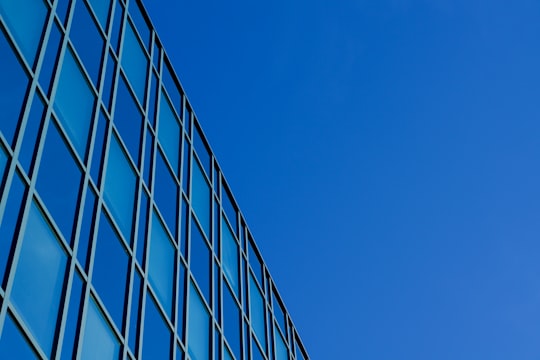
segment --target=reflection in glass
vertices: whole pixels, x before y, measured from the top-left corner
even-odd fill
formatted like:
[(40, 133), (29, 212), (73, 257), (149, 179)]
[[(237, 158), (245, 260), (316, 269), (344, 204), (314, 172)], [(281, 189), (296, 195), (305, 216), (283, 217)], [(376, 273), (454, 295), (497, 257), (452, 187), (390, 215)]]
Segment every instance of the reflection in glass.
[(88, 309), (86, 315), (86, 321), (84, 329), (81, 352), (83, 360), (92, 360), (96, 359), (111, 360), (119, 358), (120, 350), (120, 345), (109, 324), (93, 299), (91, 299), (88, 305)]

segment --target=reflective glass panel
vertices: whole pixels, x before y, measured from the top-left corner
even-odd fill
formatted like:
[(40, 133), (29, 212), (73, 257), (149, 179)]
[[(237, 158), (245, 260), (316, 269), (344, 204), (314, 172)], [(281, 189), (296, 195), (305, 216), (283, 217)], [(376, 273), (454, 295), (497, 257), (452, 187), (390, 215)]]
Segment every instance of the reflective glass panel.
[(223, 325), (225, 336), (229, 345), (233, 351), (237, 359), (241, 359), (241, 354), (242, 350), (241, 343), (240, 311), (232, 293), (228, 286), (224, 283), (223, 288)]
[(119, 329), (123, 327), (126, 289), (129, 260), (128, 255), (121, 241), (105, 213), (102, 212), (100, 217), (98, 234), (96, 242), (93, 270), (92, 278), (92, 282), (100, 297), (113, 320)]
[(120, 36), (120, 32), (121, 26), (123, 19), (124, 9), (122, 4), (119, 0), (115, 1), (114, 15), (113, 26), (112, 31), (110, 37), (111, 45), (116, 53), (118, 53)]
[(103, 162), (103, 156), (105, 144), (105, 139), (107, 128), (108, 123), (104, 114), (103, 111), (100, 111), (100, 115), (98, 119), (98, 124), (95, 137), (94, 144), (94, 148), (92, 158), (92, 163), (90, 169), (90, 173), (95, 184), (99, 185), (100, 183), (102, 166)]
[(39, 77), (39, 81), (44, 91), (48, 94), (52, 87), (52, 77), (56, 64), (59, 53), (60, 45), (62, 37), (62, 32), (59, 27), (59, 26), (55, 20), (52, 27), (51, 32), (47, 41), (45, 57), (40, 72)]
[(276, 291), (274, 288), (272, 295), (273, 305), (273, 309), (274, 315), (282, 331), (285, 333), (286, 327), (286, 325), (285, 312), (280, 303), (275, 293)]
[(253, 337), (251, 343), (252, 359), (255, 360), (264, 360), (264, 358), (262, 354), (262, 352), (258, 345), (254, 339)]
[(204, 296), (209, 304), (211, 303), (210, 293), (211, 275), (211, 253), (196, 222), (192, 219), (191, 228), (190, 257), (190, 268), (193, 273), (198, 284)]
[(0, 12), (7, 25), (25, 56), (28, 62), (32, 65), (38, 48), (45, 23), (47, 15), (47, 8), (43, 0), (20, 0), (14, 1), (4, 0), (0, 2)]
[(119, 358), (120, 352), (120, 345), (116, 337), (109, 324), (93, 299), (91, 299), (88, 305), (84, 330), (81, 353), (83, 360), (92, 360), (96, 359), (105, 360), (115, 360)]
[(155, 171), (156, 185), (154, 186), (155, 198), (156, 203), (169, 229), (174, 236), (176, 236), (177, 230), (177, 213), (178, 207), (177, 203), (178, 193), (178, 187), (173, 175), (170, 171), (163, 158), (161, 151), (157, 151)]
[(148, 224), (149, 202), (147, 193), (143, 190), (141, 193), (141, 200), (139, 213), (138, 234), (136, 253), (136, 257), (139, 264), (144, 268), (144, 256), (146, 248), (146, 244)]
[(31, 174), (30, 169), (35, 153), (35, 148), (38, 143), (38, 133), (40, 129), (42, 120), (43, 119), (44, 105), (43, 101), (40, 95), (36, 93), (33, 98), (31, 109), (26, 125), (25, 129), (23, 142), (19, 156), (19, 161), (23, 167), (27, 174)]
[(211, 202), (211, 189), (197, 161), (193, 161), (192, 172), (192, 205), (205, 233), (210, 237)]
[(148, 64), (148, 60), (131, 24), (128, 21), (128, 25), (125, 27), (122, 58), (121, 63), (128, 77), (130, 83), (133, 87), (138, 99), (142, 103), (144, 103), (146, 88), (146, 81)]
[(74, 57), (73, 53), (68, 49), (65, 53), (55, 98), (54, 108), (63, 126), (66, 130), (80, 157), (84, 158), (92, 117), (94, 101), (94, 94), (90, 86), (84, 76), (80, 67)]
[(129, 346), (133, 353), (137, 352), (139, 341), (139, 330), (140, 320), (139, 316), (140, 312), (139, 307), (142, 294), (141, 292), (142, 280), (141, 276), (138, 270), (135, 270), (135, 277), (133, 281), (133, 288), (131, 296), (130, 328), (129, 333)]
[(167, 92), (172, 102), (172, 108), (179, 114), (181, 114), (181, 110), (182, 102), (181, 92), (173, 74), (174, 74), (172, 68), (169, 64), (168, 58), (165, 58), (164, 64), (167, 65), (163, 69), (162, 81)]
[(237, 209), (235, 204), (231, 193), (227, 186), (223, 184), (222, 198), (222, 202), (223, 208), (227, 217), (233, 228), (235, 234), (237, 230)]
[(171, 359), (170, 347), (171, 333), (168, 327), (152, 297), (148, 292), (147, 294), (144, 327), (143, 349), (142, 360), (148, 360)]
[(62, 348), (62, 359), (71, 359), (75, 358), (74, 349), (74, 342), (78, 326), (79, 313), (80, 309), (83, 281), (77, 270), (74, 275), (71, 290), (67, 319)]
[(274, 332), (275, 336), (274, 336), (276, 344), (275, 345), (276, 349), (275, 352), (275, 356), (276, 360), (288, 360), (288, 351), (287, 347), (283, 338), (275, 326), (274, 327)]
[[(4, 32), (0, 30), (0, 57), (1, 61), (0, 72), (0, 92), (3, 96), (0, 96), (0, 107), (2, 110), (2, 121), (0, 121), (0, 131), (3, 135), (9, 144), (13, 143), (14, 137), (25, 96), (28, 83), (28, 78), (13, 50), (4, 35)], [(15, 1), (6, 2), (2, 1), (0, 6), (18, 7), (19, 3)]]
[(249, 263), (252, 269), (256, 276), (256, 278), (259, 282), (259, 283), (262, 287), (263, 281), (263, 273), (262, 262), (256, 252), (251, 236), (249, 236), (250, 239), (248, 243), (249, 245)]
[(250, 273), (249, 275), (250, 307), (251, 324), (260, 343), (266, 348), (266, 330), (265, 319), (265, 307), (263, 298), (260, 291), (257, 286), (254, 279)]
[(150, 241), (149, 266), (149, 280), (160, 302), (169, 314), (169, 316), (172, 312), (173, 296), (173, 291), (175, 268), (175, 250), (172, 243), (156, 213), (152, 211), (152, 225)]
[(186, 271), (185, 267), (181, 261), (179, 267), (178, 287), (177, 304), (177, 326), (176, 330), (179, 336), (183, 341), (184, 329), (184, 309), (186, 293)]
[(210, 355), (209, 346), (210, 348), (210, 319), (209, 314), (205, 306), (194, 285), (190, 281), (189, 296), (189, 304), (188, 339), (187, 338), (188, 353), (192, 360), (207, 360)]
[(109, 51), (107, 55), (107, 59), (105, 76), (104, 83), (103, 87), (102, 100), (107, 110), (110, 111), (112, 102), (112, 94), (114, 87), (114, 79), (116, 75), (116, 59), (112, 56), (112, 52)]
[(25, 360), (38, 359), (38, 357), (33, 350), (27, 339), (23, 334), (21, 329), (17, 325), (15, 321), (9, 313), (5, 320), (5, 321), (1, 337), (0, 338), (0, 358), (5, 359), (10, 359)]
[(66, 239), (69, 242), (71, 238), (77, 208), (77, 204), (82, 175), (80, 170), (58, 129), (54, 122), (51, 122), (48, 128), (43, 152), (38, 173), (36, 187), (48, 210), (51, 214)]
[(178, 174), (179, 168), (181, 129), (177, 118), (172, 109), (169, 101), (162, 90), (161, 95), (159, 117), (158, 139), (161, 144), (170, 163), (174, 170), (175, 174)]
[(135, 204), (136, 176), (129, 162), (116, 137), (114, 135), (111, 140), (105, 182), (104, 196), (110, 210), (117, 222), (123, 235), (127, 239), (131, 238), (132, 221)]
[(5, 170), (6, 170), (7, 160), (8, 158), (4, 148), (0, 143), (0, 190), (1, 190), (3, 182)]
[(46, 354), (50, 356), (53, 343), (66, 265), (66, 255), (52, 230), (35, 203), (32, 203), (28, 217), (19, 260), (17, 264), (14, 284), (11, 295), (12, 303), (23, 320)]
[(136, 28), (141, 36), (142, 40), (146, 43), (146, 45), (150, 44), (150, 40), (151, 38), (150, 34), (150, 30), (146, 21), (143, 15), (143, 10), (139, 6), (138, 1), (131, 1), (129, 4), (129, 12), (134, 23)]
[(119, 131), (120, 135), (134, 161), (138, 166), (139, 161), (140, 145), (142, 138), (142, 130), (143, 118), (135, 99), (128, 87), (123, 76), (120, 76), (119, 79), (116, 100), (116, 104), (114, 112), (114, 118), (113, 122)]
[(91, 0), (89, 1), (91, 5), (91, 6), (99, 21), (102, 27), (102, 28), (106, 30), (106, 26), (108, 15), (109, 8), (111, 1), (109, 0)]
[(222, 220), (222, 257), (223, 269), (224, 273), (231, 285), (234, 291), (238, 295), (239, 293), (239, 281), (238, 248), (238, 244), (234, 238), (229, 226), (224, 218)]
[(211, 159), (210, 152), (206, 143), (203, 139), (202, 131), (196, 123), (194, 130), (194, 136), (193, 138), (195, 150), (204, 169), (210, 179), (212, 173), (211, 170)]
[(96, 195), (92, 188), (88, 188), (86, 193), (86, 197), (84, 206), (82, 223), (80, 232), (79, 237), (79, 241), (77, 253), (77, 257), (80, 263), (86, 271), (88, 268), (88, 255), (89, 245), (91, 242), (90, 240), (93, 235), (93, 228), (95, 216), (96, 206)]

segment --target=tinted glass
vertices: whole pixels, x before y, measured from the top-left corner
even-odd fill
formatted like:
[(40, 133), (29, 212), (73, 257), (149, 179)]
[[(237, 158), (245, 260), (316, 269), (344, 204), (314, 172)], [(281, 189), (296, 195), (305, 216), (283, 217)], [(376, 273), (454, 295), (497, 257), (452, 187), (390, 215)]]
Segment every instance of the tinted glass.
[(186, 270), (182, 262), (180, 262), (179, 269), (178, 287), (177, 304), (177, 328), (176, 330), (181, 340), (183, 340), (184, 328), (184, 309), (186, 293)]
[(67, 319), (62, 348), (62, 358), (67, 359), (74, 358), (74, 346), (75, 336), (77, 331), (80, 307), (83, 282), (78, 272), (75, 273), (72, 284)]
[(169, 101), (162, 91), (161, 93), (159, 117), (158, 139), (161, 144), (170, 163), (174, 170), (175, 174), (178, 174), (180, 154), (180, 148), (181, 130), (179, 122), (173, 110)]
[(209, 236), (210, 234), (211, 203), (211, 189), (197, 161), (194, 160), (192, 170), (192, 205), (205, 233)]
[(37, 189), (46, 206), (49, 211), (68, 242), (71, 238), (77, 206), (77, 203), (82, 174), (73, 157), (66, 143), (60, 134), (58, 128), (52, 121), (48, 128), (43, 152), (37, 178)]
[(12, 359), (25, 360), (38, 359), (38, 357), (33, 350), (27, 339), (23, 334), (21, 329), (16, 325), (15, 321), (9, 313), (5, 320), (5, 321), (1, 337), (0, 338), (0, 358), (5, 359)]
[(255, 360), (264, 360), (264, 358), (262, 354), (262, 352), (255, 340), (252, 337), (251, 347), (252, 355), (252, 359)]
[(8, 156), (5, 151), (4, 147), (0, 144), (0, 189), (1, 189), (7, 164)]
[(288, 352), (287, 347), (283, 338), (275, 326), (274, 327), (274, 334), (275, 334), (274, 338), (276, 343), (275, 346), (276, 350), (275, 351), (275, 356), (276, 360), (288, 360)]
[(150, 240), (149, 269), (149, 280), (160, 302), (170, 315), (172, 312), (174, 276), (175, 272), (175, 249), (162, 224), (154, 211), (152, 214), (152, 227)]
[(111, 107), (112, 99), (112, 92), (114, 88), (114, 79), (116, 75), (116, 60), (111, 54), (111, 52), (108, 52), (107, 57), (106, 69), (104, 82), (103, 89), (102, 99), (104, 103), (107, 110), (110, 111)]
[(111, 359), (118, 359), (120, 352), (120, 345), (109, 324), (106, 320), (93, 299), (91, 299), (88, 305), (86, 320), (82, 342), (81, 356), (82, 360), (100, 359), (106, 360)]
[(211, 253), (197, 224), (192, 219), (191, 228), (190, 257), (190, 267), (201, 290), (208, 303), (211, 303), (210, 293), (211, 271)]
[(98, 119), (98, 124), (95, 137), (91, 168), (90, 173), (95, 184), (100, 184), (102, 166), (103, 162), (103, 156), (105, 144), (105, 137), (107, 129), (108, 124), (105, 116), (101, 110), (100, 115)]
[(250, 236), (249, 245), (249, 263), (260, 285), (262, 286), (263, 282), (262, 262), (261, 261), (258, 255), (255, 251), (255, 249), (253, 243)]
[(43, 0), (19, 0), (15, 1), (0, 1), (0, 13), (21, 49), (28, 62), (32, 65), (40, 42), (41, 36), (47, 15), (47, 8)]
[(131, 239), (132, 218), (135, 201), (134, 201), (136, 185), (136, 176), (129, 162), (116, 137), (114, 135), (111, 140), (105, 182), (104, 196), (110, 210), (117, 222), (123, 235), (127, 239)]
[[(0, 107), (2, 110), (2, 121), (0, 121), (0, 131), (9, 143), (13, 143), (15, 133), (25, 96), (26, 90), (28, 83), (28, 78), (20, 63), (4, 35), (4, 32), (0, 30), (0, 56), (2, 63), (0, 67), (0, 92), (3, 96), (0, 96)], [(20, 2), (14, 1), (7, 2), (2, 0), (0, 7), (18, 7)]]
[(211, 169), (211, 158), (210, 153), (205, 141), (204, 141), (202, 136), (202, 132), (197, 124), (194, 129), (194, 136), (193, 138), (195, 150), (202, 164), (205, 171), (209, 178), (210, 178), (212, 174)]
[(129, 4), (129, 12), (134, 23), (136, 28), (141, 36), (146, 45), (150, 44), (150, 30), (146, 21), (142, 14), (143, 10), (139, 6), (138, 1), (131, 1)]
[(222, 219), (222, 258), (223, 270), (226, 277), (232, 287), (234, 291), (238, 296), (239, 292), (239, 284), (238, 245), (225, 219)]
[(129, 260), (128, 255), (120, 239), (111, 224), (107, 216), (102, 212), (99, 223), (99, 229), (96, 244), (93, 269), (92, 282), (109, 313), (119, 329), (123, 326), (126, 289)]
[(136, 251), (136, 258), (140, 265), (144, 267), (144, 255), (146, 248), (147, 231), (148, 223), (149, 201), (148, 196), (145, 191), (142, 191), (140, 208), (139, 212), (138, 235)]
[(227, 217), (233, 228), (233, 230), (236, 234), (237, 228), (237, 209), (232, 196), (227, 186), (223, 184), (222, 198), (222, 202), (223, 208)]
[(54, 107), (60, 121), (66, 130), (80, 157), (84, 158), (92, 117), (94, 98), (94, 94), (90, 86), (84, 76), (81, 69), (70, 50), (65, 53), (56, 94)]
[(142, 104), (144, 102), (146, 87), (146, 75), (148, 64), (148, 60), (131, 24), (128, 22), (127, 26), (125, 26), (123, 49), (123, 53), (121, 63), (128, 77), (130, 83), (133, 87), (138, 99)]
[(190, 282), (189, 293), (189, 310), (188, 333), (187, 343), (189, 356), (190, 356), (192, 360), (207, 360), (210, 355), (209, 346), (210, 348), (210, 321), (209, 314), (205, 306), (194, 285)]
[(250, 273), (249, 277), (250, 305), (250, 310), (251, 324), (260, 343), (266, 348), (266, 335), (265, 314), (265, 310), (264, 301), (262, 296), (253, 278)]
[(273, 309), (274, 315), (283, 333), (287, 332), (286, 331), (286, 327), (285, 312), (277, 298), (275, 294), (275, 289), (272, 295), (273, 305)]
[(80, 232), (79, 237), (79, 241), (77, 253), (77, 257), (80, 263), (84, 269), (88, 269), (88, 255), (89, 245), (91, 242), (90, 240), (93, 234), (93, 228), (95, 216), (96, 204), (96, 195), (93, 190), (89, 188), (86, 193), (85, 205), (84, 206), (82, 223)]
[(124, 8), (120, 1), (121, 0), (116, 0), (115, 4), (113, 26), (112, 31), (110, 37), (111, 45), (116, 53), (118, 53), (120, 36), (120, 32), (123, 19)]
[(129, 333), (128, 341), (129, 346), (133, 353), (136, 353), (138, 348), (139, 338), (140, 311), (139, 309), (141, 297), (142, 296), (141, 289), (142, 281), (140, 273), (137, 271), (135, 271), (135, 277), (133, 281), (133, 288), (131, 296), (130, 328)]
[(168, 227), (172, 234), (176, 235), (177, 229), (177, 208), (178, 186), (173, 176), (165, 162), (160, 151), (158, 151), (156, 158), (155, 176), (156, 180), (156, 184), (154, 188), (155, 195), (154, 196), (159, 209), (165, 220)]
[(240, 311), (232, 293), (228, 286), (224, 283), (223, 288), (223, 325), (225, 336), (229, 345), (233, 351), (237, 359), (241, 359), (241, 332), (240, 323), (241, 319), (240, 315)]
[(66, 265), (66, 255), (52, 230), (35, 203), (33, 203), (29, 212), (19, 260), (17, 264), (14, 284), (11, 295), (12, 303), (23, 320), (46, 354), (50, 356), (54, 337)]
[(102, 28), (106, 30), (106, 25), (107, 21), (110, 2), (109, 0), (89, 0), (90, 4), (100, 23)]
[(173, 70), (169, 64), (169, 62), (166, 57), (164, 62), (166, 66), (164, 68), (162, 80), (165, 88), (172, 102), (172, 108), (175, 109), (176, 113), (181, 114), (181, 109), (182, 103), (181, 92), (173, 74)]
[(38, 133), (40, 129), (42, 120), (43, 119), (44, 105), (42, 98), (37, 93), (33, 98), (31, 109), (26, 125), (24, 134), (24, 138), (20, 153), (19, 154), (19, 161), (25, 170), (27, 174), (31, 174), (30, 170), (32, 162), (34, 158), (34, 150), (38, 142)]
[(144, 156), (143, 179), (147, 186), (150, 187), (151, 185), (152, 159), (153, 149), (153, 135), (149, 129), (149, 127), (146, 128), (145, 141)]
[(60, 44), (62, 37), (62, 33), (56, 21), (55, 21), (52, 27), (51, 32), (47, 41), (46, 51), (39, 77), (39, 81), (44, 91), (48, 94), (51, 89), (53, 71), (55, 67), (57, 59), (59, 55)]
[(113, 122), (119, 131), (120, 135), (136, 165), (139, 163), (139, 155), (142, 132), (142, 114), (139, 109), (135, 100), (128, 88), (123, 76), (120, 76), (118, 84), (114, 120)]
[(147, 293), (144, 327), (143, 350), (142, 360), (165, 359), (170, 359), (171, 357), (170, 349), (171, 333), (152, 297)]

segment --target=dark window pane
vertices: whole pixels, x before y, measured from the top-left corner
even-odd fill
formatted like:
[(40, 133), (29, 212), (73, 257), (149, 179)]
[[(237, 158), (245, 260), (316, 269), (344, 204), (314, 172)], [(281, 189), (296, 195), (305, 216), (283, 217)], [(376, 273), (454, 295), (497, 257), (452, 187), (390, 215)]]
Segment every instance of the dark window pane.
[(187, 105), (186, 104), (185, 111), (184, 124), (186, 132), (187, 132), (189, 138), (191, 135), (191, 116), (192, 112), (190, 107)]
[(119, 329), (123, 328), (128, 266), (129, 262), (128, 255), (120, 239), (113, 228), (107, 216), (102, 212), (100, 219), (93, 269), (92, 282), (109, 313)]
[(286, 333), (286, 325), (285, 312), (275, 293), (276, 292), (275, 288), (272, 293), (273, 307), (273, 312), (276, 319), (283, 333)]
[(203, 139), (202, 133), (197, 124), (194, 129), (195, 129), (193, 137), (194, 144), (195, 150), (208, 177), (211, 178), (212, 173), (211, 170), (211, 157), (209, 149), (206, 143)]
[(71, 0), (58, 0), (57, 5), (56, 12), (62, 23), (65, 24), (67, 15), (67, 12), (68, 6), (71, 2)]
[(190, 161), (191, 157), (190, 150), (190, 146), (187, 140), (188, 139), (184, 137), (183, 148), (183, 162), (182, 166), (183, 170), (182, 181), (182, 188), (184, 192), (188, 197), (189, 195), (189, 185), (190, 165)]
[(151, 35), (149, 27), (143, 15), (143, 10), (139, 6), (138, 1), (131, 1), (129, 4), (129, 12), (134, 23), (136, 28), (141, 36), (142, 39), (147, 47), (150, 43), (151, 39)]
[(172, 108), (170, 103), (164, 93), (165, 92), (161, 92), (158, 131), (158, 139), (165, 152), (166, 156), (174, 170), (175, 174), (178, 174), (179, 169), (180, 151), (181, 127), (179, 121)]
[(241, 343), (241, 330), (240, 323), (241, 319), (240, 315), (240, 311), (232, 293), (229, 287), (224, 282), (223, 287), (223, 325), (225, 336), (229, 345), (233, 351), (236, 358), (241, 360), (241, 354), (242, 350)]
[(76, 216), (77, 203), (81, 181), (81, 172), (59, 131), (54, 121), (51, 121), (48, 128), (45, 143), (38, 174), (36, 187), (48, 210), (51, 214), (67, 241), (70, 242), (74, 225), (74, 220)]
[(92, 188), (88, 188), (86, 193), (86, 197), (81, 228), (79, 237), (78, 252), (77, 257), (80, 263), (86, 271), (88, 268), (88, 255), (89, 245), (91, 242), (90, 240), (93, 235), (93, 228), (95, 220), (96, 208), (96, 195)]
[(159, 359), (170, 359), (172, 355), (170, 350), (171, 348), (171, 333), (152, 297), (147, 293), (144, 329), (143, 350), (142, 359), (146, 360)]
[(122, 23), (124, 16), (123, 17), (124, 12), (124, 8), (120, 1), (121, 0), (116, 0), (115, 4), (114, 15), (113, 26), (112, 31), (110, 37), (111, 45), (117, 54), (118, 54), (120, 38), (120, 34)]
[[(13, 50), (4, 35), (4, 31), (0, 31), (0, 57), (2, 64), (0, 67), (0, 92), (3, 96), (0, 96), (0, 107), (2, 110), (2, 121), (0, 121), (0, 131), (3, 135), (9, 144), (13, 143), (16, 129), (18, 124), (22, 106), (24, 101), (28, 82), (28, 78)], [(3, 1), (1, 6), (17, 7), (19, 3), (15, 1), (7, 2)]]
[(145, 191), (142, 191), (141, 203), (139, 211), (140, 215), (138, 227), (138, 236), (136, 254), (137, 260), (139, 264), (144, 268), (144, 255), (146, 248), (146, 244), (148, 224), (149, 201), (148, 196)]
[(75, 358), (74, 349), (74, 344), (76, 332), (78, 327), (78, 323), (83, 283), (80, 275), (76, 270), (73, 280), (70, 297), (68, 314), (62, 347), (62, 359), (71, 359)]
[(141, 276), (137, 270), (135, 270), (135, 277), (133, 281), (133, 286), (131, 302), (130, 322), (129, 339), (129, 346), (133, 353), (137, 353), (139, 341), (140, 312), (139, 306), (142, 294), (141, 289), (142, 280)]
[(58, 59), (60, 45), (62, 37), (62, 33), (56, 21), (53, 24), (47, 43), (46, 51), (43, 63), (40, 72), (39, 81), (44, 91), (48, 94), (51, 89), (52, 81), (52, 75)]
[(3, 146), (0, 144), (0, 193), (2, 193), (2, 189), (4, 181), (4, 177), (8, 160), (8, 155), (5, 150)]
[(255, 360), (264, 360), (263, 353), (259, 346), (254, 339), (253, 337), (251, 343), (252, 359)]
[(112, 56), (110, 52), (108, 52), (107, 57), (107, 61), (105, 78), (104, 82), (103, 89), (102, 99), (106, 108), (110, 113), (112, 102), (112, 94), (114, 86), (114, 81), (116, 74), (116, 59)]
[(249, 262), (252, 269), (256, 277), (256, 278), (261, 286), (263, 285), (263, 281), (262, 262), (259, 257), (254, 247), (253, 241), (250, 236), (249, 245)]
[(125, 27), (123, 46), (123, 51), (121, 63), (127, 75), (128, 79), (134, 90), (140, 102), (144, 103), (146, 88), (146, 80), (147, 76), (148, 60), (142, 46), (139, 41), (131, 24), (128, 22)]
[(108, 123), (104, 114), (102, 111), (100, 111), (94, 143), (94, 148), (92, 158), (92, 162), (90, 172), (92, 178), (96, 185), (100, 185), (102, 167), (103, 161), (103, 155), (105, 144), (105, 139), (107, 128)]
[(148, 118), (153, 128), (155, 128), (157, 115), (156, 112), (156, 107), (158, 87), (158, 81), (156, 73), (152, 71), (150, 90), (150, 92), (149, 97), (150, 95), (148, 110), (147, 109)]
[(178, 193), (178, 187), (173, 175), (170, 171), (163, 158), (161, 151), (157, 151), (156, 159), (155, 176), (156, 180), (154, 188), (155, 193), (154, 197), (159, 210), (164, 218), (167, 225), (172, 234), (176, 237), (177, 231), (177, 211), (178, 207), (177, 203)]
[(29, 213), (21, 249), (11, 296), (12, 303), (32, 334), (38, 341), (45, 354), (50, 356), (55, 335), (55, 331), (66, 265), (66, 255), (52, 230), (35, 203), (33, 203)]
[(211, 205), (211, 189), (197, 161), (194, 161), (192, 168), (192, 205), (196, 215), (206, 235), (210, 235)]
[(186, 289), (186, 270), (183, 264), (180, 261), (180, 272), (178, 282), (178, 291), (177, 304), (178, 308), (177, 317), (177, 332), (179, 337), (183, 342), (184, 330), (184, 321), (185, 317), (184, 316), (185, 300), (187, 292)]
[(161, 48), (157, 41), (157, 39), (154, 44), (153, 63), (156, 69), (159, 69), (160, 54)]
[(223, 208), (227, 217), (233, 228), (233, 231), (236, 235), (237, 229), (237, 208), (234, 202), (233, 197), (227, 186), (223, 184), (222, 198), (222, 202)]
[(114, 113), (114, 120), (113, 122), (118, 129), (121, 136), (135, 164), (139, 164), (139, 155), (142, 132), (142, 115), (137, 105), (136, 101), (129, 90), (122, 75), (118, 84), (118, 88), (116, 100), (116, 105)]
[(143, 178), (149, 189), (151, 185), (152, 163), (152, 158), (154, 141), (153, 136), (151, 132), (148, 127), (146, 129), (144, 155)]
[(118, 359), (120, 354), (120, 344), (109, 324), (93, 299), (89, 303), (86, 318), (86, 322), (82, 341), (81, 358), (83, 360), (106, 359)]
[(164, 61), (165, 65), (163, 73), (163, 80), (164, 86), (172, 102), (172, 107), (177, 114), (181, 114), (182, 102), (180, 87), (175, 78), (174, 72), (167, 59), (165, 58), (166, 61)]
[(181, 220), (182, 222), (181, 227), (180, 248), (184, 259), (187, 259), (187, 254), (188, 232), (189, 209), (189, 207), (184, 197), (182, 197), (182, 207)]
[(189, 355), (192, 360), (205, 360), (210, 358), (210, 321), (209, 314), (199, 294), (194, 285), (190, 281), (189, 296), (189, 314), (187, 346)]
[(41, 97), (36, 93), (33, 99), (31, 110), (26, 124), (23, 143), (19, 155), (19, 161), (25, 170), (27, 174), (31, 175), (31, 166), (36, 152), (34, 151), (38, 141), (38, 133), (40, 129), (44, 113), (44, 103)]
[(35, 359), (39, 359), (22, 331), (16, 323), (11, 314), (8, 314), (5, 321), (1, 337), (0, 338), (0, 358), (5, 359), (30, 360)]
[(190, 267), (201, 290), (205, 298), (210, 305), (211, 302), (210, 294), (211, 274), (211, 253), (196, 222), (192, 220), (191, 227), (190, 258)]

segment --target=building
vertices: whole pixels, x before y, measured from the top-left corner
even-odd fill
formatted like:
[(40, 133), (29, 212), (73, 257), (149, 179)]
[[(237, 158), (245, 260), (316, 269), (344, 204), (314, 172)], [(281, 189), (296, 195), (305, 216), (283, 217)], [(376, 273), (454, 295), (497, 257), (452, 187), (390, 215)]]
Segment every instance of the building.
[(0, 0), (0, 303), (0, 359), (118, 359), (309, 359), (307, 354), (200, 127), (171, 64), (140, 2), (133, 0)]

